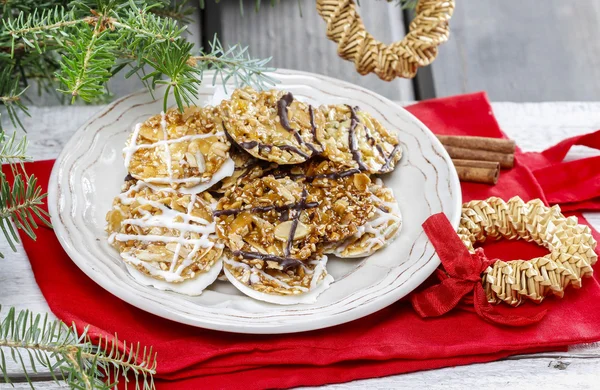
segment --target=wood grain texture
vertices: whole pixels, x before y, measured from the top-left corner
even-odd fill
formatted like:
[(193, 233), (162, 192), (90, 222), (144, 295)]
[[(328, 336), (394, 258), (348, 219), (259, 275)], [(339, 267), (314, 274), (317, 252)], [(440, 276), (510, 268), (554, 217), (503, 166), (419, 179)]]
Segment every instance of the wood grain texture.
[[(337, 57), (337, 45), (326, 38), (326, 24), (316, 11), (315, 2), (311, 0), (301, 0), (302, 17), (296, 0), (279, 1), (274, 7), (269, 6), (269, 2), (264, 2), (259, 11), (254, 13), (253, 1), (246, 1), (244, 16), (240, 14), (239, 1), (220, 2), (223, 29), (222, 40), (229, 45), (237, 43), (249, 46), (249, 52), (252, 56), (261, 58), (272, 57), (272, 65), (276, 67), (294, 69), (319, 73), (354, 83), (365, 87), (394, 100), (410, 100), (414, 97), (410, 80), (400, 79), (390, 82), (381, 81), (376, 75), (361, 76), (355, 69), (354, 64)], [(404, 32), (401, 9), (384, 1), (365, 1), (360, 9), (361, 16), (366, 26), (374, 36), (385, 43), (389, 43), (402, 39)]]
[(463, 0), (458, 2), (451, 23), (450, 41), (441, 47), (438, 57), (432, 66), (435, 87), (438, 97), (473, 91), (486, 90), (493, 101), (505, 101), (600, 100), (600, 42), (597, 38), (600, 34), (600, 2), (593, 0), (568, 1), (560, 0), (523, 0), (518, 2), (506, 1)]
[[(566, 387), (585, 389), (597, 388), (597, 374), (600, 367), (600, 344), (571, 346), (568, 353), (551, 353), (517, 356), (498, 362), (420, 372), (328, 386), (337, 389), (361, 389), (366, 387), (376, 389), (409, 388), (455, 389), (487, 387), (491, 389), (526, 388), (562, 389)], [(533, 103), (529, 104), (493, 103), (493, 110), (503, 130), (524, 150), (539, 151), (565, 138), (600, 128), (600, 103)], [(36, 160), (56, 157), (73, 132), (93, 114), (104, 107), (81, 107), (31, 108), (32, 118), (25, 118), (25, 125), (29, 128), (30, 154)], [(0, 301), (4, 307), (14, 306), (41, 312), (50, 312), (36, 284), (25, 253), (19, 244), (17, 253), (12, 253), (3, 239), (0, 243), (0, 250), (7, 255), (3, 261), (3, 268), (0, 274)], [(577, 147), (566, 158), (573, 159), (599, 154), (587, 148)], [(586, 217), (596, 228), (600, 230), (600, 213), (587, 213)], [(35, 386), (40, 389), (53, 389), (64, 388), (48, 382), (41, 382)], [(10, 365), (9, 370), (13, 377), (20, 378), (21, 368), (15, 365)], [(29, 388), (23, 384), (16, 384), (17, 389)], [(0, 385), (1, 389), (12, 388), (7, 385)], [(565, 367), (561, 362), (570, 364)]]

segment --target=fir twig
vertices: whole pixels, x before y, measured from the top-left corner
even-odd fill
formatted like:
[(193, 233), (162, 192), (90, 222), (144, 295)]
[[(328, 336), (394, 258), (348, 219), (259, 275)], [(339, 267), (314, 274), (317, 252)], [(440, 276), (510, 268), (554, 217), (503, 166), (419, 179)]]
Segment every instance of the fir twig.
[[(72, 388), (83, 389), (111, 389), (116, 387), (116, 383), (120, 380), (129, 381), (131, 377), (135, 382), (135, 389), (154, 389), (153, 375), (156, 371), (156, 355), (151, 349), (143, 348), (138, 344), (120, 343), (116, 336), (110, 340), (101, 338), (97, 346), (93, 344), (86, 328), (82, 333), (58, 320), (50, 320), (47, 315), (34, 314), (26, 310), (18, 311), (11, 307), (0, 325), (0, 348), (0, 366), (5, 382), (10, 383), (7, 368), (7, 358), (4, 347), (8, 350), (13, 361), (22, 367), (26, 379), (33, 388), (29, 374), (38, 372), (38, 366), (46, 368), (56, 382), (64, 382)], [(124, 352), (119, 349), (122, 344)]]
[[(0, 72), (0, 101), (4, 106), (11, 122), (16, 127), (23, 127), (18, 115), (18, 111), (20, 111), (29, 116), (26, 106), (22, 103), (22, 96), (28, 88), (26, 87), (20, 87), (20, 76), (14, 76), (12, 67), (7, 67)], [(1, 112), (0, 114), (0, 132), (3, 132), (3, 128), (1, 119)]]
[(16, 138), (16, 133), (14, 133), (10, 136), (6, 136), (6, 134), (2, 131), (0, 131), (0, 165), (7, 163), (12, 164), (16, 163), (30, 160), (30, 157), (26, 154), (27, 146), (27, 142), (26, 137), (22, 137), (18, 142)]
[[(5, 174), (0, 171), (0, 228), (12, 250), (16, 251), (16, 243), (20, 241), (17, 233), (13, 226), (13, 222), (17, 229), (24, 231), (26, 235), (32, 239), (37, 239), (34, 231), (38, 226), (36, 220), (47, 226), (51, 226), (48, 213), (42, 208), (43, 202), (47, 195), (38, 184), (36, 177), (27, 175), (19, 164), (12, 164), (11, 167), (14, 178), (12, 188), (10, 185)], [(5, 256), (0, 252), (0, 258)]]
[(243, 47), (235, 45), (225, 50), (215, 35), (210, 45), (210, 51), (206, 52), (201, 52), (199, 56), (191, 56), (189, 62), (194, 65), (198, 66), (201, 71), (208, 70), (214, 70), (213, 85), (215, 84), (217, 79), (222, 78), (224, 87), (228, 81), (232, 79), (236, 88), (242, 85), (252, 85), (260, 89), (273, 85), (278, 81), (267, 75), (267, 72), (272, 72), (275, 68), (269, 68), (267, 65), (271, 58), (263, 59), (254, 59), (248, 54), (247, 47)]

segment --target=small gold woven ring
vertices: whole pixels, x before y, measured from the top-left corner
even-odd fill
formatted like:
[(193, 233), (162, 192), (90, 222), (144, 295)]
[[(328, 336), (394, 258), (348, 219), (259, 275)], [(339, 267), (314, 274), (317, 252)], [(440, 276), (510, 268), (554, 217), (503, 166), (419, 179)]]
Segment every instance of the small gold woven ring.
[(577, 288), (581, 287), (583, 277), (590, 277), (593, 273), (592, 267), (598, 259), (595, 249), (597, 244), (588, 226), (579, 224), (576, 217), (565, 217), (558, 206), (547, 207), (538, 198), (525, 203), (520, 197), (515, 197), (506, 202), (499, 198), (493, 197), (486, 200), (473, 201), (463, 204), (461, 220), (457, 233), (470, 252), (474, 252), (474, 243), (484, 243), (487, 239), (521, 239), (539, 244), (551, 252), (544, 256), (526, 260), (497, 261), (482, 274), (482, 281), (488, 301), (492, 303), (504, 302), (516, 307), (526, 299), (539, 303), (547, 296), (552, 295), (562, 297), (566, 287), (571, 286)]
[(403, 39), (390, 45), (386, 45), (376, 40), (366, 29), (357, 10), (354, 0), (317, 0), (317, 10), (327, 24), (327, 37), (338, 44), (338, 55), (346, 60), (354, 62), (357, 71), (361, 74), (375, 73), (383, 80), (389, 81), (397, 77), (411, 78), (415, 76), (419, 67), (429, 65), (437, 55), (437, 47), (448, 40), (450, 34), (448, 23), (453, 13), (455, 5), (455, 0), (419, 0), (416, 7), (414, 20), (410, 23), (408, 32)]

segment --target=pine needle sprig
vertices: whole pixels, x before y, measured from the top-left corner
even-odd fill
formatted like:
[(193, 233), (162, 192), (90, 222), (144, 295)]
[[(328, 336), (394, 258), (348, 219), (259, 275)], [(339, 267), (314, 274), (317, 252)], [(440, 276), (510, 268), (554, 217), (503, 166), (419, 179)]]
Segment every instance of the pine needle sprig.
[(159, 44), (168, 41), (177, 44), (176, 41), (182, 39), (181, 35), (188, 28), (179, 24), (177, 20), (170, 18), (161, 17), (152, 12), (153, 6), (139, 6), (130, 0), (130, 7), (124, 11), (123, 17), (117, 19), (118, 15), (113, 12), (114, 18), (111, 22), (113, 26), (122, 30), (122, 33), (119, 38), (119, 42), (125, 44), (128, 50), (132, 53), (138, 53), (138, 59), (142, 57), (139, 53), (150, 49), (152, 45)]
[(27, 148), (27, 140), (25, 136), (17, 140), (15, 131), (11, 136), (7, 136), (4, 131), (0, 131), (0, 165), (8, 163), (13, 164), (19, 162), (31, 161), (26, 152)]
[(271, 57), (264, 59), (256, 59), (251, 57), (248, 52), (248, 48), (239, 45), (235, 45), (225, 50), (216, 35), (210, 45), (210, 50), (207, 52), (202, 51), (199, 55), (190, 57), (190, 62), (195, 65), (203, 72), (206, 70), (213, 70), (214, 74), (212, 82), (214, 86), (219, 77), (223, 82), (224, 87), (232, 79), (236, 88), (242, 85), (252, 85), (260, 89), (263, 89), (276, 84), (277, 80), (269, 76), (266, 72), (271, 72), (276, 69), (268, 67)]
[(186, 105), (190, 105), (198, 97), (197, 86), (201, 81), (202, 71), (193, 65), (189, 60), (193, 44), (183, 40), (177, 44), (166, 41), (153, 46), (149, 52), (144, 58), (144, 62), (150, 65), (155, 70), (143, 77), (143, 80), (150, 80), (153, 88), (157, 85), (165, 85), (167, 86), (164, 96), (163, 110), (166, 111), (168, 106), (168, 98), (172, 92), (178, 107), (181, 111)]
[[(11, 307), (0, 325), (0, 348), (0, 367), (5, 382), (10, 383), (7, 368), (7, 360), (11, 359), (21, 366), (27, 382), (33, 387), (30, 375), (39, 372), (39, 368), (45, 368), (57, 383), (64, 382), (71, 388), (82, 389), (113, 389), (118, 381), (124, 380), (126, 384), (133, 380), (136, 389), (154, 389), (153, 376), (156, 372), (156, 354), (149, 348), (142, 347), (136, 343), (121, 343), (116, 336), (112, 339), (101, 338), (97, 345), (93, 344), (87, 328), (80, 334), (75, 327), (69, 327), (61, 321), (48, 319), (48, 315), (35, 314), (27, 310), (17, 311)], [(125, 352), (121, 352), (120, 346)]]
[(115, 63), (116, 59), (113, 53), (116, 48), (116, 43), (111, 39), (110, 34), (107, 30), (101, 31), (97, 24), (93, 30), (88, 26), (82, 26), (77, 33), (78, 39), (70, 45), (66, 46), (60, 71), (56, 73), (58, 78), (66, 87), (58, 91), (71, 94), (73, 103), (79, 96), (83, 101), (91, 102), (106, 94), (105, 86), (112, 75), (110, 70)]
[(69, 36), (67, 29), (76, 25), (89, 23), (93, 20), (91, 17), (79, 19), (73, 18), (73, 13), (60, 6), (50, 9), (43, 9), (39, 12), (36, 8), (30, 15), (23, 12), (19, 13), (17, 17), (13, 19), (3, 19), (4, 28), (12, 38), (11, 53), (14, 57), (15, 51), (16, 43), (21, 42), (41, 53), (44, 49), (48, 41), (61, 43), (61, 38)]
[[(23, 128), (22, 122), (20, 120), (18, 114), (19, 111), (27, 115), (29, 115), (27, 108), (23, 103), (22, 98), (23, 94), (26, 92), (27, 88), (20, 85), (20, 77), (14, 75), (13, 68), (11, 67), (7, 67), (0, 72), (0, 103), (2, 103), (13, 125)], [(1, 112), (0, 114), (0, 132), (4, 131), (3, 130), (1, 118)]]
[[(0, 229), (12, 250), (16, 252), (16, 245), (19, 241), (18, 234), (13, 225), (18, 229), (23, 231), (29, 238), (36, 240), (36, 235), (34, 229), (38, 229), (38, 224), (36, 220), (47, 226), (51, 226), (49, 214), (42, 208), (43, 202), (47, 195), (37, 181), (36, 176), (28, 176), (20, 164), (10, 164), (14, 178), (12, 186), (9, 183), (5, 174), (0, 171)], [(0, 259), (5, 256), (0, 252)]]

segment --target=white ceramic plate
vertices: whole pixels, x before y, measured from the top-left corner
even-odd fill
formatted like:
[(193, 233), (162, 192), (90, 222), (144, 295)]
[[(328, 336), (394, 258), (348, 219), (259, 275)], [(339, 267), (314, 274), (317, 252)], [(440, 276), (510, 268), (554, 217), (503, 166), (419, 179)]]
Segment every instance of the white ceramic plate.
[[(62, 245), (71, 258), (91, 279), (116, 296), (139, 308), (174, 321), (211, 329), (244, 333), (288, 333), (324, 328), (357, 319), (382, 309), (408, 294), (426, 279), (440, 263), (420, 226), (428, 216), (443, 210), (456, 228), (460, 217), (461, 194), (457, 175), (445, 150), (429, 130), (417, 119), (401, 107), (375, 93), (351, 84), (319, 75), (286, 70), (281, 70), (272, 75), (282, 82), (277, 87), (290, 91), (301, 99), (314, 104), (350, 104), (359, 106), (376, 117), (389, 129), (396, 129), (403, 148), (403, 157), (395, 171), (384, 178), (385, 183), (394, 190), (403, 218), (402, 232), (392, 244), (368, 258), (351, 260), (331, 259), (327, 267), (336, 281), (311, 305), (279, 306), (257, 301), (243, 295), (228, 283), (218, 281), (200, 296), (190, 297), (141, 285), (134, 281), (127, 271), (116, 250), (108, 245), (105, 230), (105, 214), (110, 209), (113, 197), (118, 194), (126, 173), (123, 163), (122, 148), (133, 125), (162, 110), (162, 90), (156, 92), (157, 100), (144, 90), (120, 99), (93, 117), (74, 134), (56, 161), (49, 184), (49, 209), (55, 231)], [(199, 105), (210, 103), (215, 88), (205, 84), (199, 90)]]

